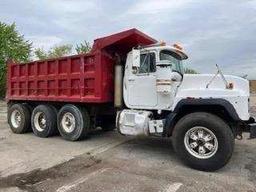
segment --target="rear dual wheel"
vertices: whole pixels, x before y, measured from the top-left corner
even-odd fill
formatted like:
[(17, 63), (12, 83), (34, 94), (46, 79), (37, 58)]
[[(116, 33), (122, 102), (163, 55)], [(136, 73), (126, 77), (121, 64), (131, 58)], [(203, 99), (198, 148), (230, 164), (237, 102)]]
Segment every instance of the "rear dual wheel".
[(17, 134), (20, 134), (28, 132), (31, 130), (31, 126), (30, 121), (31, 114), (29, 106), (27, 104), (23, 104), (19, 103), (20, 104), (15, 104), (9, 107), (8, 110), (8, 124), (9, 124), (12, 131), (13, 132)]
[(57, 123), (58, 121), (58, 129), (62, 137), (67, 140), (72, 141), (80, 140), (86, 137), (88, 132), (89, 132), (90, 126), (90, 117), (88, 113), (85, 108), (76, 106), (75, 105), (67, 104), (61, 108), (58, 114)]
[(57, 111), (53, 106), (49, 105), (38, 105), (33, 111), (31, 119), (32, 130), (36, 136), (45, 138), (51, 136), (55, 135), (57, 132)]
[(55, 135), (59, 131), (62, 137), (67, 140), (73, 141), (80, 140), (86, 137), (89, 131), (90, 127), (90, 116), (85, 108), (69, 104), (62, 107), (58, 113), (57, 112), (56, 108), (50, 105), (39, 105), (33, 109), (32, 116), (30, 106), (26, 104), (15, 104), (8, 108), (8, 122), (12, 131), (15, 133), (19, 134), (27, 132), (32, 129), (36, 136), (46, 138)]
[(31, 119), (32, 128), (35, 135), (41, 137), (48, 137), (56, 134), (58, 129), (62, 137), (67, 140), (74, 141), (82, 139), (87, 135), (90, 125), (90, 119), (89, 115), (85, 109), (81, 107), (78, 107), (74, 105), (69, 104), (64, 106), (63, 106), (57, 114), (57, 110), (53, 106), (47, 105), (40, 105), (36, 107), (33, 111)]

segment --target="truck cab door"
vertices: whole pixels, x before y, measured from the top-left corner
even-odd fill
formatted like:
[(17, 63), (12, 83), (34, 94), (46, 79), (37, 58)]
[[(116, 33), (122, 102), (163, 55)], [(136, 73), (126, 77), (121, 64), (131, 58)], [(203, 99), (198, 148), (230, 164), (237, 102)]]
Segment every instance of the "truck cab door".
[[(139, 67), (137, 67), (133, 65), (132, 68), (131, 72), (129, 74), (126, 78), (126, 79), (128, 102), (131, 107), (138, 108), (149, 108), (153, 107), (157, 105), (156, 79), (156, 56), (155, 52), (146, 52), (148, 53), (141, 54), (140, 57)], [(136, 65), (138, 65), (137, 62)]]

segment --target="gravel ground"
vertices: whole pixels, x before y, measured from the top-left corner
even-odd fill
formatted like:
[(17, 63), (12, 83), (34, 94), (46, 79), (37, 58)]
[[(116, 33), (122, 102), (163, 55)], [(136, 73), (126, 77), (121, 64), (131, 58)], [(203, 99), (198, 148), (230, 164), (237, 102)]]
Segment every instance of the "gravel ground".
[[(45, 139), (35, 137), (32, 133), (21, 135), (12, 134), (6, 122), (6, 106), (4, 102), (0, 102), (0, 191), (55, 191), (59, 192), (74, 191), (122, 191), (126, 192), (135, 191), (161, 191), (165, 192), (206, 191), (244, 191), (251, 192), (256, 191), (256, 140), (247, 140), (248, 134), (244, 135), (245, 139), (241, 140), (236, 140), (235, 150), (232, 158), (228, 165), (222, 169), (212, 173), (203, 172), (190, 169), (182, 164), (177, 158), (173, 151), (170, 139), (150, 138), (143, 138), (123, 137), (114, 131), (110, 132), (103, 132), (98, 130), (91, 134), (89, 138), (83, 141), (77, 142), (70, 142), (62, 140), (59, 136)], [(252, 97), (251, 102), (254, 106), (251, 108), (252, 113), (256, 114), (256, 97)]]

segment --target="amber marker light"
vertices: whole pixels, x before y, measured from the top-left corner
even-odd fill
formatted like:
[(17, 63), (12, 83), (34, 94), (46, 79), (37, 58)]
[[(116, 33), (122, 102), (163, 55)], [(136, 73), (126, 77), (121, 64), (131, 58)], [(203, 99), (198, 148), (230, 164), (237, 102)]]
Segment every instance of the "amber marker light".
[(174, 46), (173, 47), (181, 51), (183, 50), (183, 47), (180, 45), (176, 43), (172, 45)]
[(166, 46), (166, 43), (164, 41), (160, 41), (160, 46)]

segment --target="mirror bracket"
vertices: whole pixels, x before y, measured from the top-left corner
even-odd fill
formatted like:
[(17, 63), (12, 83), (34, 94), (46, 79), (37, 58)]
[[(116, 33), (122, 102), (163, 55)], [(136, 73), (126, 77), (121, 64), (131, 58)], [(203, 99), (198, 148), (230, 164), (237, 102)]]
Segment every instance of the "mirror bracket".
[(139, 68), (140, 66), (140, 50), (138, 49), (134, 49), (133, 47), (132, 52), (132, 67), (136, 67)]

